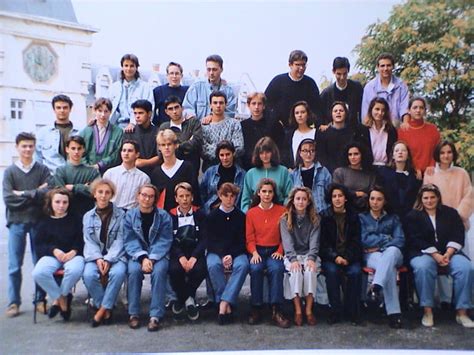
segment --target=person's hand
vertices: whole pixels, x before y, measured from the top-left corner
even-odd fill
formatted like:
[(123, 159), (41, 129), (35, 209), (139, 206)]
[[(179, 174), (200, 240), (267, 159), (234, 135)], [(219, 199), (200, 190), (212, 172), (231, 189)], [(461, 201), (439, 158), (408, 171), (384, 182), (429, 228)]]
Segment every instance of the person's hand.
[(72, 192), (73, 191), (74, 185), (72, 184), (66, 184), (65, 187), (67, 190)]
[(323, 132), (327, 130), (329, 127), (329, 125), (320, 125), (319, 127), (319, 131)]
[(63, 261), (64, 263), (69, 261), (77, 255), (77, 252), (74, 250), (72, 250), (64, 254)]
[(141, 168), (145, 166), (145, 162), (144, 159), (138, 158), (135, 163), (135, 165), (137, 168)]
[(364, 197), (368, 195), (364, 192), (362, 191), (356, 191), (355, 194), (357, 197)]
[(373, 247), (371, 248), (367, 248), (364, 250), (366, 254), (367, 253), (371, 253), (379, 251), (380, 248), (378, 247)]
[(150, 259), (146, 258), (144, 258), (142, 262), (142, 271), (145, 273), (151, 273), (153, 269), (153, 263)]
[(317, 270), (317, 265), (315, 261), (310, 259), (309, 258), (306, 262), (306, 269), (311, 272), (316, 272)]
[(103, 267), (103, 274), (104, 276), (107, 275), (110, 269), (111, 264), (107, 261), (104, 260)]
[(201, 124), (203, 125), (207, 125), (211, 123), (212, 119), (212, 114), (211, 114), (207, 116), (206, 116), (201, 119)]
[(428, 167), (427, 167), (425, 171), (425, 175), (432, 176), (434, 175), (435, 169), (434, 167), (430, 166)]
[(188, 261), (187, 260), (187, 264), (188, 272), (192, 270), (197, 261), (197, 258), (193, 257), (190, 257)]
[(290, 271), (293, 272), (299, 272), (303, 269), (302, 268), (299, 262), (297, 261), (293, 261), (292, 263), (291, 261), (290, 267)]
[(446, 259), (444, 255), (443, 255), (438, 252), (432, 254), (431, 255), (435, 260), (439, 266), (444, 267), (448, 265), (449, 264), (449, 260)]
[(283, 254), (282, 254), (278, 252), (274, 252), (271, 256), (271, 258), (275, 259), (276, 260), (283, 260)]
[(186, 257), (185, 256), (181, 256), (178, 260), (185, 272), (188, 272), (188, 264), (187, 266), (188, 261)]
[(92, 118), (87, 121), (87, 125), (89, 126), (93, 126), (96, 122), (96, 118), (94, 117)]
[(222, 262), (225, 269), (230, 269), (232, 266), (232, 257), (231, 255), (227, 255), (222, 258)]
[(423, 174), (421, 170), (420, 169), (416, 169), (416, 179), (421, 180), (423, 179)]
[(59, 262), (64, 263), (65, 253), (61, 250), (57, 248), (56, 247), (53, 251), (53, 254)]
[(338, 265), (346, 266), (348, 265), (348, 261), (342, 257), (341, 256), (337, 256), (335, 260), (335, 263)]
[(127, 123), (129, 124), (124, 128), (124, 132), (128, 133), (132, 133), (134, 131), (135, 125), (131, 123)]
[(110, 267), (110, 265), (108, 262), (101, 258), (96, 260), (96, 264), (98, 268), (99, 272), (101, 275), (105, 275), (107, 274)]
[(39, 188), (37, 189), (43, 189), (48, 187), (48, 183), (46, 182), (41, 185), (37, 187)]
[(15, 196), (22, 196), (23, 192), (23, 191), (14, 190), (12, 191)]
[(405, 130), (409, 129), (409, 122), (411, 118), (410, 114), (407, 113), (402, 116), (402, 123), (401, 123), (399, 128), (403, 130)]
[(259, 252), (255, 251), (252, 253), (252, 257), (250, 261), (251, 264), (257, 264), (261, 262), (262, 261), (261, 256), (257, 253)]

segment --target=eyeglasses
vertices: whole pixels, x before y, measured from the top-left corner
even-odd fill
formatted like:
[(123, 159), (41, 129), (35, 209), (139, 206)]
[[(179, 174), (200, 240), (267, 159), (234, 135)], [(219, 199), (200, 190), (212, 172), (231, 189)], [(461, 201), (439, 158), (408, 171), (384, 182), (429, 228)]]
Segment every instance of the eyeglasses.
[(315, 152), (315, 150), (314, 149), (306, 150), (308, 149), (303, 149), (299, 151), (304, 154), (314, 154)]
[(140, 195), (142, 198), (147, 199), (154, 199), (155, 197), (155, 195), (151, 195), (141, 192)]

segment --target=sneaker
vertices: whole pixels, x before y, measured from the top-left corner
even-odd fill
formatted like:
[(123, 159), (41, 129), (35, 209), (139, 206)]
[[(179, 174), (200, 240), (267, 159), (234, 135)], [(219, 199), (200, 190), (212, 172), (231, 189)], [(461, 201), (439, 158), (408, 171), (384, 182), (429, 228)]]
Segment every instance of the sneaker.
[(182, 303), (175, 301), (177, 302), (173, 302), (173, 304), (171, 306), (172, 313), (175, 315), (179, 315), (183, 313), (184, 311), (184, 307)]
[(457, 314), (456, 318), (456, 322), (466, 328), (474, 328), (474, 321), (471, 320), (468, 315), (464, 315), (458, 316)]
[(424, 313), (424, 314), (421, 321), (422, 325), (426, 327), (432, 327), (434, 326), (434, 322), (433, 315), (432, 313)]
[(6, 311), (6, 316), (10, 318), (12, 318), (18, 316), (20, 312), (19, 310), (19, 306), (16, 304), (12, 304), (10, 305), (9, 305)]
[(154, 317), (151, 317), (148, 324), (147, 329), (148, 331), (153, 332), (158, 331), (160, 327), (160, 324), (158, 318)]
[(200, 314), (198, 309), (196, 306), (194, 299), (191, 297), (190, 297), (186, 300), (185, 304), (187, 315), (187, 316), (191, 321), (195, 321), (199, 318)]

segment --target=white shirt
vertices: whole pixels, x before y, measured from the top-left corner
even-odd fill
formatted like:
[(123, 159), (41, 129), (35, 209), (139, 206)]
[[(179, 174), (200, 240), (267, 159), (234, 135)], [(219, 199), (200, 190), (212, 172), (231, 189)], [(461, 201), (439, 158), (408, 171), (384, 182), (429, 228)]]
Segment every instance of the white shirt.
[(26, 174), (30, 172), (33, 167), (35, 163), (35, 161), (33, 160), (30, 165), (27, 166), (22, 164), (21, 160), (19, 160), (15, 162), (15, 165)]
[(161, 165), (161, 168), (164, 173), (170, 178), (172, 178), (183, 163), (183, 160), (177, 159), (173, 167), (169, 168), (165, 168), (164, 165)]

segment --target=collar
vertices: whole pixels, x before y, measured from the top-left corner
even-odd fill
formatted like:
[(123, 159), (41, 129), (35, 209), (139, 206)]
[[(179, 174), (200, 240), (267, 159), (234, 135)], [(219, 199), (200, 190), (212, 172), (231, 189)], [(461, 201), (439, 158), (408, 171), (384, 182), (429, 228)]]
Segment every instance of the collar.
[(296, 82), (297, 82), (301, 81), (304, 77), (304, 75), (299, 79), (294, 79), (291, 75), (289, 71), (288, 74), (288, 75), (291, 81)]
[(269, 210), (273, 208), (274, 204), (272, 202), (269, 208), (265, 209), (261, 204), (260, 202), (258, 205), (259, 209), (260, 208), (265, 211), (265, 210)]
[(230, 211), (225, 211), (222, 206), (223, 205), (219, 205), (219, 210), (220, 210), (225, 213), (228, 214), (232, 212), (235, 208), (234, 206)]
[(179, 128), (179, 130), (182, 130), (182, 125), (184, 121), (184, 120), (179, 124), (175, 124), (171, 119), (170, 121), (170, 130), (173, 127)]
[(387, 215), (387, 213), (384, 209), (382, 212), (380, 216), (381, 217), (376, 218), (373, 216), (371, 211), (369, 209), (369, 213), (368, 211), (369, 215), (373, 218), (371, 219), (377, 220), (377, 221), (382, 219), (383, 217)]
[(179, 207), (179, 205), (176, 209), (176, 215), (179, 217), (188, 217), (193, 216), (193, 209), (191, 206), (191, 208), (186, 214), (182, 213)]
[(444, 170), (440, 168), (440, 164), (437, 162), (435, 164), (435, 172), (449, 171), (450, 170), (454, 167), (454, 164), (453, 161), (447, 170)]
[(335, 86), (338, 90), (343, 91), (346, 89), (347, 89), (348, 85), (348, 81), (347, 80), (346, 85), (345, 87), (341, 87), (337, 84), (337, 80), (335, 83)]
[(25, 172), (29, 172), (33, 167), (35, 163), (34, 159), (29, 165), (22, 165), (24, 164), (20, 161), (22, 160), (19, 160), (15, 162), (15, 165), (21, 170)]

